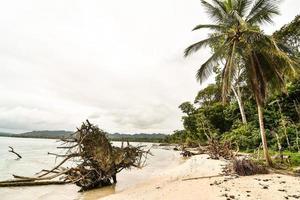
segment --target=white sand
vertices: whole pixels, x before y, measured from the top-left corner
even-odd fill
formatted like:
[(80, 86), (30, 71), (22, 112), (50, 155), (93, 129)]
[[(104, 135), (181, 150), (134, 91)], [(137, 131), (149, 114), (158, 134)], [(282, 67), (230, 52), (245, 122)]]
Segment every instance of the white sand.
[(150, 179), (145, 182), (115, 194), (100, 199), (109, 200), (188, 200), (201, 199), (205, 200), (210, 199), (262, 199), (279, 200), (288, 198), (289, 199), (295, 199), (299, 196), (300, 200), (300, 178), (288, 176), (272, 174), (266, 175), (260, 175), (236, 178), (220, 177), (191, 180), (182, 180), (187, 178), (207, 176), (212, 176), (220, 174), (222, 170), (222, 166), (227, 163), (224, 161), (207, 159), (206, 154), (193, 157), (181, 164), (158, 174), (157, 177)]

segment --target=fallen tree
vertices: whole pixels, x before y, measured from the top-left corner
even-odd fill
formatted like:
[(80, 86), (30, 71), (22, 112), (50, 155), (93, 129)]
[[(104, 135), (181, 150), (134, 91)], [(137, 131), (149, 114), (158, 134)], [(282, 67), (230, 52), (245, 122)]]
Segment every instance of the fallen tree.
[[(83, 191), (99, 187), (110, 185), (117, 182), (116, 174), (125, 169), (132, 167), (141, 168), (145, 163), (149, 150), (145, 151), (142, 146), (135, 147), (127, 143), (126, 147), (123, 146), (119, 147), (112, 146), (106, 136), (105, 132), (94, 125), (92, 125), (88, 120), (80, 126), (74, 134), (67, 138), (61, 139), (63, 145), (56, 148), (65, 149), (65, 154), (60, 154), (48, 153), (48, 154), (63, 158), (55, 167), (49, 170), (42, 170), (37, 177), (26, 177), (17, 175), (13, 175), (15, 179), (0, 182), (0, 187), (25, 186), (56, 184), (73, 183), (82, 188), (79, 191)], [(69, 165), (71, 161), (74, 167), (63, 167), (67, 162)]]

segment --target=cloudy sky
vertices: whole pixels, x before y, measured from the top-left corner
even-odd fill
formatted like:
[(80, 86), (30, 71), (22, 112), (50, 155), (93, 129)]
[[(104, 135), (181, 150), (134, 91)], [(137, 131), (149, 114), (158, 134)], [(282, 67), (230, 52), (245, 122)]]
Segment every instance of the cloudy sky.
[[(195, 72), (200, 63), (209, 56), (209, 51), (205, 50), (185, 60), (182, 55), (184, 48), (193, 42), (205, 37), (206, 33), (192, 33), (191, 29), (197, 24), (210, 22), (208, 18), (202, 9), (199, 0), (95, 0), (1, 0), (0, 15), (0, 131), (17, 132), (36, 130), (52, 130), (59, 129), (72, 130), (87, 118), (108, 132), (144, 132), (148, 133), (155, 132), (169, 133), (174, 130), (181, 128), (181, 114), (177, 106), (183, 101), (192, 100), (199, 89), (204, 87), (195, 81)], [(280, 7), (283, 15), (275, 18), (275, 24), (266, 26), (266, 32), (270, 33), (293, 19), (295, 15), (299, 13), (300, 0), (284, 0)]]

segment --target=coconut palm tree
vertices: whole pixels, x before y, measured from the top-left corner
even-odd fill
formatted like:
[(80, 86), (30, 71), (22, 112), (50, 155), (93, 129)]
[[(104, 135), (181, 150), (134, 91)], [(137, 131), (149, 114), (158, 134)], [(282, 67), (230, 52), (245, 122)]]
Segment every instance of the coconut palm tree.
[(263, 110), (267, 92), (271, 90), (280, 90), (284, 89), (285, 83), (285, 76), (296, 74), (296, 60), (286, 53), (288, 48), (281, 44), (272, 37), (267, 35), (261, 30), (259, 26), (264, 23), (271, 23), (273, 16), (279, 14), (276, 0), (212, 0), (209, 2), (205, 0), (201, 0), (202, 5), (206, 10), (209, 16), (215, 22), (212, 24), (201, 24), (196, 26), (193, 30), (197, 30), (205, 28), (210, 29), (212, 32), (207, 39), (202, 40), (188, 47), (185, 51), (185, 57), (204, 47), (210, 46), (213, 44), (219, 44), (218, 48), (214, 48), (213, 53), (210, 58), (202, 64), (197, 72), (196, 77), (200, 83), (213, 73), (213, 67), (221, 61), (225, 63), (222, 69), (222, 99), (224, 103), (229, 92), (232, 80), (237, 68), (234, 63), (237, 58), (242, 59), (243, 64), (247, 79), (252, 90), (257, 106), (260, 130), (264, 153), (265, 158), (268, 165), (272, 165), (268, 150), (263, 118)]

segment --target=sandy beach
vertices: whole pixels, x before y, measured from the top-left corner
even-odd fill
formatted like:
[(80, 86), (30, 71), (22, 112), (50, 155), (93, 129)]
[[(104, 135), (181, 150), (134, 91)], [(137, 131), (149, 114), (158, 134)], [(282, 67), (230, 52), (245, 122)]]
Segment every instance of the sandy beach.
[[(226, 165), (226, 161), (208, 159), (208, 155), (198, 155), (192, 157), (181, 164), (165, 171), (163, 171), (155, 177), (135, 186), (129, 188), (125, 190), (100, 199), (107, 200), (122, 200), (126, 199), (135, 200), (155, 200), (159, 199), (164, 200), (170, 200), (215, 199), (268, 199), (272, 200), (291, 199), (300, 199), (300, 177), (295, 177), (275, 174), (259, 175), (243, 177), (229, 176), (219, 176), (222, 172), (223, 165)], [(207, 178), (193, 179), (198, 177), (205, 177)]]

